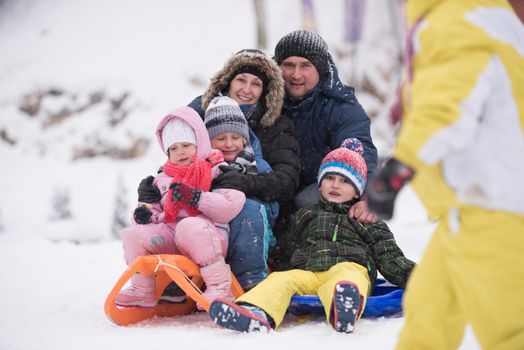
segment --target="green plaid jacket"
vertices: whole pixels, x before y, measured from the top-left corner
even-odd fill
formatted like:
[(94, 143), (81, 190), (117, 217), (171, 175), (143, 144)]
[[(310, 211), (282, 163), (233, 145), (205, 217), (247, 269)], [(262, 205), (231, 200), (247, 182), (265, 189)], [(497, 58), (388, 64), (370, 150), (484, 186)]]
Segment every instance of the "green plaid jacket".
[(348, 216), (350, 204), (343, 204), (331, 203), (321, 199), (320, 204), (312, 209), (299, 209), (296, 213), (290, 229), (282, 236), (281, 248), (283, 255), (288, 257), (288, 267), (313, 271), (324, 271), (341, 262), (355, 262), (367, 268), (371, 282), (373, 287), (377, 276), (377, 269), (390, 282), (403, 288), (415, 264), (410, 260), (406, 258), (397, 244), (392, 233), (386, 224), (381, 221), (374, 224), (362, 224)]

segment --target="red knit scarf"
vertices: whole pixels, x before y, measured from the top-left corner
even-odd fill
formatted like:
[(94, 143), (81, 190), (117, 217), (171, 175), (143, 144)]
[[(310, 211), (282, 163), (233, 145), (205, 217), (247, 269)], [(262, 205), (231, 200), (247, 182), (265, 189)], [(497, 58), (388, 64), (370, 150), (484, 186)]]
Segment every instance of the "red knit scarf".
[[(172, 179), (171, 183), (177, 182), (186, 184), (196, 189), (199, 189), (205, 192), (209, 191), (212, 179), (211, 174), (212, 164), (206, 160), (196, 159), (190, 165), (184, 166), (176, 165), (167, 160), (163, 167), (164, 173), (173, 178)], [(200, 212), (195, 208), (187, 204), (172, 199), (172, 194), (173, 190), (169, 188), (167, 200), (164, 206), (164, 222), (167, 223), (174, 222), (180, 209), (184, 207), (190, 216), (195, 216)]]

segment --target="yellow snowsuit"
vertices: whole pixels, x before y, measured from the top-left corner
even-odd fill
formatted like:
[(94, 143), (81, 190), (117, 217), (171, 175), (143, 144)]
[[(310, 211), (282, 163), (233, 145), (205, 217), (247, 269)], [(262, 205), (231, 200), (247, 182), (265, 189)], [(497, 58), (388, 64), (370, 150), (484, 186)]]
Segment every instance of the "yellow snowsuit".
[(400, 335), (397, 349), (456, 349), (461, 342), (466, 324), (471, 324), (477, 338), (484, 349), (524, 349), (524, 26), (506, 0), (407, 0), (407, 20), (413, 30), (410, 35), (413, 51), (403, 91), (403, 124), (393, 156), (417, 170), (413, 186), (432, 219), (439, 219), (439, 224), (420, 263), (411, 276), (405, 297), (405, 325)]
[(296, 269), (285, 271), (272, 272), (269, 276), (254, 288), (247, 292), (236, 300), (236, 302), (243, 302), (251, 304), (263, 309), (266, 313), (272, 317), (275, 324), (275, 328), (279, 327), (282, 322), (291, 300), (294, 295), (318, 295), (324, 308), (327, 322), (331, 323), (330, 318), (335, 287), (335, 285), (341, 281), (350, 281), (356, 285), (360, 293), (363, 298), (361, 311), (364, 310), (367, 297), (370, 291), (370, 282), (368, 272), (366, 268), (356, 263), (350, 262), (343, 262), (332, 266), (329, 270), (317, 272), (305, 270)]

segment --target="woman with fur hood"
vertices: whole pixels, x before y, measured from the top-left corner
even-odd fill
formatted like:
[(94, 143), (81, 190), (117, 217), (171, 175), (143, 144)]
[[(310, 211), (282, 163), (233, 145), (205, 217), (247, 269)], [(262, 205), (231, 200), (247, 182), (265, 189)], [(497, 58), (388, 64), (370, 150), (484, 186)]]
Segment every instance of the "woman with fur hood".
[[(213, 188), (230, 188), (242, 191), (248, 198), (240, 214), (229, 223), (231, 229), (227, 259), (233, 272), (244, 290), (249, 290), (264, 279), (268, 272), (267, 263), (270, 237), (267, 233), (271, 228), (266, 215), (263, 202), (277, 201), (283, 204), (290, 201), (298, 187), (300, 167), (299, 146), (294, 134), (294, 125), (290, 119), (280, 114), (284, 96), (284, 83), (280, 67), (262, 51), (247, 49), (235, 53), (215, 75), (203, 95), (196, 98), (188, 105), (198, 111), (203, 119), (206, 110), (215, 96), (226, 95), (237, 101), (244, 113), (250, 128), (259, 140), (261, 150), (256, 149), (272, 168), (272, 172), (260, 172), (256, 174), (242, 174), (236, 171), (227, 171), (218, 176), (213, 183)], [(143, 180), (139, 188), (139, 201), (148, 202), (155, 197)], [(257, 144), (258, 140), (252, 140), (253, 144)]]
[(292, 198), (299, 184), (300, 161), (299, 156), (299, 146), (294, 134), (293, 122), (280, 114), (284, 96), (284, 83), (280, 69), (273, 60), (261, 51), (248, 49), (238, 52), (232, 56), (211, 80), (210, 84), (202, 96), (198, 97), (189, 104), (203, 116), (213, 98), (218, 95), (227, 95), (237, 101), (244, 112), (250, 128), (260, 141), (262, 157), (268, 162), (273, 171), (269, 173), (259, 173), (251, 176), (232, 171), (221, 174), (214, 182), (214, 188), (231, 188), (243, 191), (248, 198), (241, 213), (231, 223), (230, 248), (227, 259), (244, 290), (250, 289), (267, 277), (267, 263), (269, 247), (265, 233), (269, 228), (267, 220), (260, 216), (261, 206), (253, 197), (265, 202), (277, 201), (284, 203)]
[[(284, 97), (284, 83), (280, 69), (272, 59), (260, 51), (250, 49), (240, 51), (231, 57), (220, 71), (216, 73), (204, 94), (192, 101), (189, 105), (199, 112), (202, 117), (212, 99), (219, 94), (227, 95), (238, 102), (248, 121), (249, 125), (261, 142), (263, 158), (267, 160), (273, 169), (273, 173), (263, 175), (254, 179), (225, 174), (215, 182), (222, 187), (229, 185), (242, 191), (248, 196), (253, 196), (265, 201), (271, 201), (276, 200), (282, 202), (292, 198), (294, 192), (298, 187), (300, 165), (299, 160), (299, 146), (294, 134), (294, 127), (290, 119), (280, 114)], [(256, 76), (262, 84), (261, 93), (258, 98), (247, 99), (243, 93), (247, 90), (246, 84), (240, 89), (234, 87), (235, 80), (244, 75)]]

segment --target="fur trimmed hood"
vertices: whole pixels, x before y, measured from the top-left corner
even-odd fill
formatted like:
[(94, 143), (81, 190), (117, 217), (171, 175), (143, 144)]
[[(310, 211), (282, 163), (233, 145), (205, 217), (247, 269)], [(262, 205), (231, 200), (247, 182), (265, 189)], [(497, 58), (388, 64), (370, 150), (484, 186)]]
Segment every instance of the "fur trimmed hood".
[(257, 50), (243, 50), (233, 55), (225, 64), (221, 70), (216, 73), (202, 97), (202, 110), (206, 110), (209, 104), (214, 97), (220, 94), (226, 94), (231, 81), (239, 70), (247, 66), (250, 66), (264, 73), (268, 78), (269, 83), (264, 88), (261, 98), (258, 103), (262, 108), (262, 116), (259, 121), (263, 128), (273, 125), (280, 116), (284, 95), (284, 82), (281, 71), (277, 64), (268, 56), (262, 52)]

